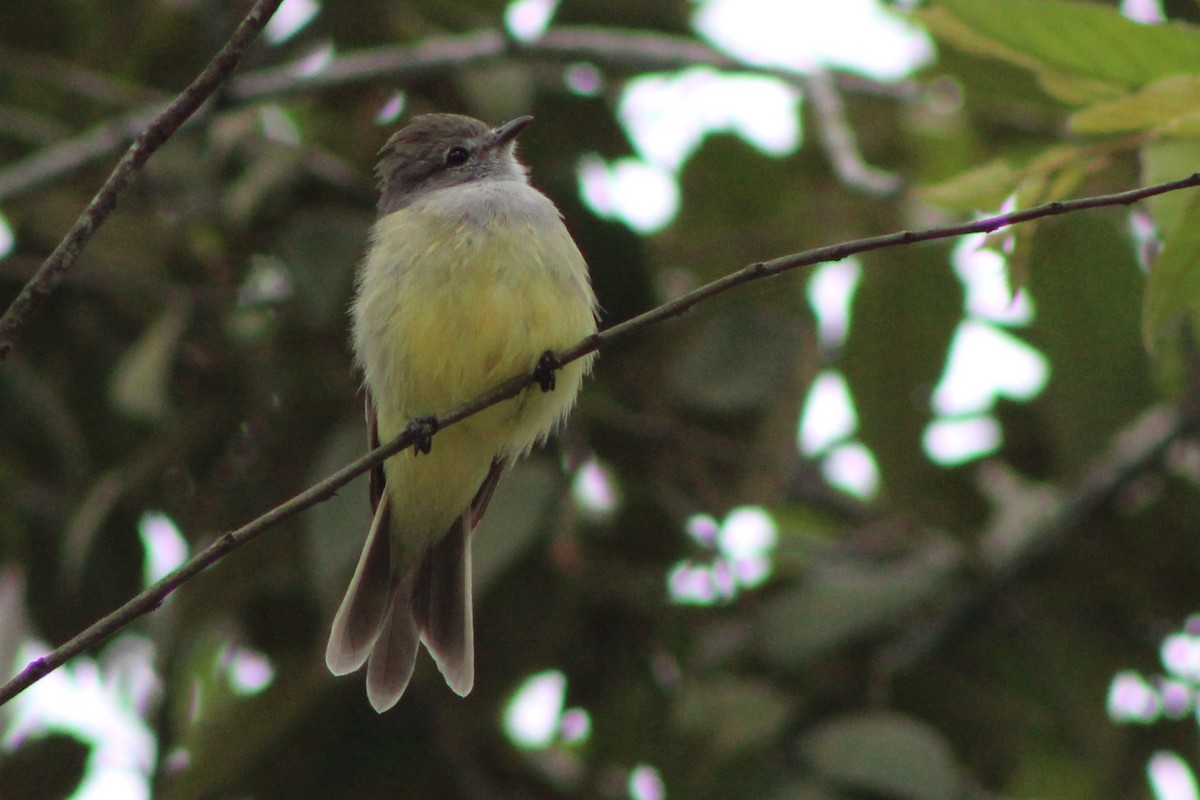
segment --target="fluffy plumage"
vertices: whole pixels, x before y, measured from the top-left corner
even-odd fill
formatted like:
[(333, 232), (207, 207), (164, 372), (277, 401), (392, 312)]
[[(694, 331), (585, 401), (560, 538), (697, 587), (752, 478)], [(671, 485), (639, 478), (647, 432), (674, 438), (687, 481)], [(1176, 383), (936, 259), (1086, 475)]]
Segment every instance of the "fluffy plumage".
[[(381, 200), (368, 254), (361, 266), (353, 309), (354, 350), (365, 377), (373, 439), (385, 442), (397, 436), (410, 419), (451, 409), (503, 381), (533, 369), (545, 351), (565, 349), (596, 330), (595, 303), (585, 263), (552, 202), (528, 184), (526, 171), (513, 154), (513, 139), (529, 121), (526, 117), (494, 129), (474, 119), (453, 115), (419, 116), (387, 142), (380, 162)], [(378, 712), (394, 706), (408, 686), (420, 642), (430, 651), (449, 687), (462, 696), (471, 690), (474, 677), (470, 537), (503, 471), (564, 422), (591, 362), (584, 358), (559, 370), (552, 393), (535, 387), (435, 435), (430, 453), (407, 450), (388, 460), (375, 480), (375, 514), (360, 560), (333, 624), (325, 660), (333, 674), (346, 674), (367, 663), (367, 695)]]

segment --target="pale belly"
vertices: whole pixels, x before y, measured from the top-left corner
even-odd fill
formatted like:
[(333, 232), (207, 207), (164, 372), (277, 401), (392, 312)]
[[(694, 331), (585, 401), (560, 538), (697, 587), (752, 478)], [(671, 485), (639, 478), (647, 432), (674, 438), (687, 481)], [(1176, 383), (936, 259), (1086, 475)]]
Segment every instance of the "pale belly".
[[(531, 371), (546, 350), (564, 350), (595, 330), (593, 302), (586, 282), (562, 264), (586, 268), (558, 219), (549, 233), (511, 225), (471, 226), (469, 234), (438, 219), (407, 217), (403, 211), (380, 220), (375, 246), (365, 265), (355, 310), (355, 343), (375, 405), (381, 442), (397, 436), (411, 418), (446, 412), (506, 380)], [(558, 371), (555, 391), (544, 393), (537, 386), (434, 435), (430, 454), (407, 450), (385, 463), (396, 540), (407, 552), (399, 560), (414, 564), (470, 503), (496, 457), (521, 456), (562, 422), (574, 401), (588, 365), (582, 359)]]

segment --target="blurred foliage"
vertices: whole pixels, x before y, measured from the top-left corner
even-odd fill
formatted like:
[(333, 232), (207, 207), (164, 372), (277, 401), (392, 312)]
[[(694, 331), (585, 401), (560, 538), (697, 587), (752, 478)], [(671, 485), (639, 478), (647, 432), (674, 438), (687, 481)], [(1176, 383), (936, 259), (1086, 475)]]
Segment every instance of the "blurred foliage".
[[(228, 556), (126, 632), (152, 641), (160, 690), (135, 708), (155, 735), (154, 796), (160, 798), (378, 798), (624, 797), (635, 766), (654, 766), (670, 798), (760, 797), (797, 800), (1147, 797), (1143, 767), (1155, 750), (1192, 750), (1193, 726), (1119, 727), (1104, 715), (1107, 686), (1119, 669), (1155, 670), (1155, 643), (1197, 607), (1200, 450), (1184, 428), (1163, 454), (1152, 411), (1168, 405), (1194, 414), (1200, 203), (1180, 192), (1132, 209), (1113, 207), (1017, 227), (990, 239), (1037, 307), (1034, 324), (1015, 333), (1046, 355), (1051, 382), (1035, 400), (997, 406), (1004, 439), (995, 455), (952, 468), (934, 463), (922, 448), (932, 400), (965, 305), (947, 242), (867, 254), (845, 346), (821, 344), (798, 274), (743, 288), (604, 351), (567, 432), (507, 478), (476, 539), (478, 685), (467, 700), (451, 697), (425, 657), (402, 704), (381, 717), (368, 709), (360, 677), (335, 680), (323, 668), (324, 635), (366, 530), (363, 481)], [(563, 65), (588, 60), (523, 50), (325, 87), (295, 84), (275, 97), (220, 96), (151, 160), (63, 286), (23, 332), (0, 373), (0, 658), (14, 669), (22, 636), (59, 644), (140, 590), (149, 562), (137, 524), (151, 510), (176, 522), (193, 552), (347, 463), (366, 445), (344, 314), (373, 212), (373, 155), (395, 124), (378, 116), (398, 90), (407, 114), (450, 109), (496, 121), (529, 112), (539, 120), (521, 140), (536, 183), (558, 202), (590, 263), (608, 325), (753, 261), (858, 237), (1186, 176), (1200, 163), (1200, 14), (1193, 2), (1167, 2), (1168, 25), (1136, 25), (1108, 2), (939, 0), (912, 16), (938, 40), (938, 61), (901, 86), (835, 74), (845, 118), (805, 101), (803, 148), (788, 157), (769, 157), (729, 134), (710, 135), (681, 172), (681, 213), (664, 231), (642, 238), (580, 202), (575, 169), (583, 154), (631, 155), (615, 113), (623, 85), (649, 66), (606, 61), (597, 93), (568, 90)], [(45, 2), (0, 8), (0, 206), (17, 246), (0, 264), (0, 303), (12, 299), (86, 204), (119, 154), (124, 120), (177, 93), (218, 48), (249, 4), (223, 1)], [(502, 2), (328, 2), (295, 38), (251, 48), (240, 75), (284, 67), (328, 44), (337, 58), (428, 43), (502, 24)], [(689, 519), (761, 505), (779, 525), (769, 580), (711, 605), (672, 603), (666, 586), (677, 564), (720, 561), (712, 547), (685, 533)], [(859, 439), (876, 458), (881, 490), (869, 501), (839, 492), (797, 445), (797, 420), (815, 374), (838, 368), (855, 396)], [(0, 758), (0, 797), (68, 797), (84, 770), (86, 743), (61, 732), (8, 739)], [(505, 737), (501, 719), (514, 690), (544, 669), (566, 676), (566, 704), (590, 715), (588, 735), (523, 749)], [(564, 0), (554, 23), (693, 39), (687, 2)], [(846, 126), (867, 164), (904, 178), (903, 191), (870, 194), (844, 180), (816, 132), (820, 123)], [(580, 464), (596, 458), (620, 497), (611, 514), (584, 509), (569, 492)], [(274, 672), (263, 691), (240, 691), (228, 668), (238, 653), (261, 653)], [(91, 655), (105, 680), (120, 683), (115, 641)]]

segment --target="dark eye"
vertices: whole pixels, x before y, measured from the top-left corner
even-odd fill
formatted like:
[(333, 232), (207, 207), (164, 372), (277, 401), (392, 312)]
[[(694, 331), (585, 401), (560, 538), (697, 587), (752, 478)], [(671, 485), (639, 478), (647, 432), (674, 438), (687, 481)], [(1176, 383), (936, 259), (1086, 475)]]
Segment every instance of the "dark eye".
[(453, 146), (446, 152), (445, 163), (447, 167), (456, 167), (464, 164), (470, 159), (470, 154), (468, 150), (461, 146)]

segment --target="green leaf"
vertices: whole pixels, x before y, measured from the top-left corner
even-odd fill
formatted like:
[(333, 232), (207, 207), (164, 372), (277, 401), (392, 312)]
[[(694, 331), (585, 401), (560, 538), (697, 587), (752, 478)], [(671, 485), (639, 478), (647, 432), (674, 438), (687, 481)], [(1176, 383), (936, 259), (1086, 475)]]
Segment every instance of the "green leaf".
[(1166, 77), (1134, 93), (1118, 99), (1099, 103), (1074, 115), (1069, 121), (1073, 132), (1097, 134), (1154, 129), (1162, 129), (1178, 135), (1192, 135), (1200, 131), (1200, 74), (1178, 74)]
[(920, 188), (917, 195), (924, 201), (946, 209), (971, 212), (986, 209), (997, 209), (1013, 191), (1020, 178), (1020, 173), (1007, 160), (998, 159), (955, 176), (938, 184)]
[(958, 561), (954, 549), (935, 546), (905, 560), (883, 565), (867, 562), (841, 564), (820, 569), (797, 588), (779, 595), (763, 606), (758, 622), (762, 656), (785, 668), (794, 667), (819, 654), (894, 623), (938, 592)]
[(312, 657), (302, 656), (272, 661), (273, 681), (261, 692), (250, 695), (233, 688), (226, 660), (231, 648), (229, 631), (215, 625), (198, 636), (194, 632), (184, 653), (186, 664), (175, 672), (176, 691), (187, 690), (195, 705), (188, 708), (173, 708), (176, 745), (189, 756), (184, 767), (164, 777), (164, 785), (155, 795), (166, 800), (197, 800), (223, 795), (223, 790), (254, 770), (311, 709), (319, 686), (327, 685), (328, 677)]
[(774, 788), (769, 796), (769, 800), (842, 800), (843, 796), (834, 793), (817, 782), (810, 779), (791, 779)]
[(1200, 306), (1200, 193), (1190, 192), (1189, 201), (1174, 232), (1165, 242), (1154, 264), (1147, 284), (1143, 312), (1143, 339), (1148, 351), (1153, 355), (1164, 338), (1186, 320), (1195, 325)]
[(1175, 74), (1194, 71), (1200, 62), (1200, 30), (1180, 24), (1145, 26), (1129, 20), (1110, 7), (1064, 0), (942, 0), (938, 7), (920, 16), (936, 38), (964, 50), (999, 58), (1034, 71), (1050, 94), (1072, 103), (1110, 97), (1122, 91), (1136, 89)]
[[(1141, 166), (1141, 181), (1143, 185), (1150, 185), (1182, 178), (1195, 172), (1200, 162), (1200, 140), (1191, 139), (1175, 140), (1156, 140), (1142, 147), (1140, 152)], [(1177, 191), (1147, 199), (1147, 204), (1161, 239), (1170, 239), (1178, 228), (1192, 199), (1192, 192)]]
[[(346, 588), (366, 538), (371, 519), (367, 477), (364, 473), (324, 502), (316, 505), (301, 515), (305, 525), (304, 540), (316, 590), (325, 608), (336, 608)], [(305, 483), (310, 486), (363, 454), (368, 446), (364, 422), (334, 426), (320, 445), (306, 474)]]
[(801, 745), (802, 752), (815, 770), (837, 783), (849, 788), (907, 800), (950, 800), (960, 796), (961, 776), (953, 753), (942, 735), (927, 724), (907, 716), (889, 712), (872, 712), (837, 718), (823, 725), (806, 736)]
[(928, 520), (941, 521), (954, 516), (957, 502), (969, 502), (959, 483), (926, 457), (922, 439), (933, 414), (928, 396), (943, 374), (948, 351), (962, 316), (963, 287), (948, 267), (949, 244), (921, 248), (902, 248), (864, 255), (863, 277), (854, 299), (851, 325), (841, 363), (859, 416), (859, 437), (872, 453), (879, 468), (882, 489), (890, 502), (914, 504)]
[[(1098, 160), (1093, 149), (1071, 145), (1046, 147), (1021, 167), (1014, 166), (1009, 160), (998, 159), (937, 184), (920, 189), (919, 196), (927, 202), (954, 210), (973, 211), (998, 209), (1011, 195), (1016, 194), (1017, 208), (1024, 209), (1041, 203), (1065, 198), (1078, 184), (1082, 176), (1093, 169)], [(1020, 235), (1027, 225), (1003, 235)]]
[(1011, 797), (1043, 797), (1058, 800), (1091, 800), (1104, 794), (1105, 778), (1087, 764), (1067, 754), (1043, 751), (1031, 754), (1021, 760), (1021, 765), (1010, 785), (1006, 787), (1006, 794)]
[(83, 778), (92, 748), (84, 741), (68, 733), (42, 732), (32, 735), (13, 735), (21, 728), (15, 725), (10, 730), (11, 743), (6, 746), (6, 752), (0, 762), (0, 786), (4, 787), (4, 796), (29, 800), (56, 800), (75, 796)]
[(684, 684), (675, 712), (678, 723), (682, 728), (707, 736), (717, 753), (727, 755), (764, 746), (775, 740), (792, 713), (789, 696), (765, 681), (728, 676), (718, 676), (713, 679)]
[(276, 254), (289, 269), (295, 293), (293, 306), (302, 313), (305, 321), (315, 329), (322, 330), (338, 324), (344, 317), (354, 264), (361, 258), (370, 220), (362, 214), (354, 211), (326, 206), (307, 213), (301, 213), (289, 218), (278, 241)]
[(180, 339), (191, 316), (190, 305), (179, 299), (148, 326), (139, 338), (122, 356), (113, 372), (109, 386), (109, 396), (114, 407), (131, 416), (147, 420), (160, 420), (169, 409), (170, 374)]
[(747, 414), (760, 410), (779, 394), (779, 387), (789, 385), (789, 377), (802, 352), (804, 330), (795, 317), (764, 312), (760, 307), (730, 308), (724, 313), (699, 322), (695, 327), (695, 333), (677, 352), (666, 387), (676, 399), (686, 407), (707, 414)]
[(1029, 286), (1036, 308), (1036, 320), (1026, 336), (1048, 359), (1052, 371), (1047, 389), (1031, 404), (1046, 432), (1042, 452), (1066, 475), (1078, 475), (1102, 452), (1110, 435), (1131, 421), (1154, 399), (1142, 344), (1140, 302), (1145, 285), (1128, 231), (1128, 216), (1123, 211), (1097, 210), (1043, 221), (1031, 245)]

